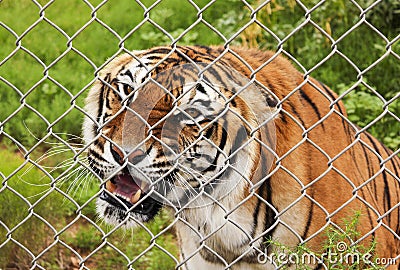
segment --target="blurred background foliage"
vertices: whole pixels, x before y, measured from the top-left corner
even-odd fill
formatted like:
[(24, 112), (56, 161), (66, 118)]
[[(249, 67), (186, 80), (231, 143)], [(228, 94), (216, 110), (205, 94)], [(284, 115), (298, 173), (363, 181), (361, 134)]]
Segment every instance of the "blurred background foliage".
[[(52, 180), (62, 173), (65, 168), (50, 169), (67, 158), (73, 158), (74, 153), (64, 145), (65, 150), (53, 155), (48, 154), (43, 161), (49, 163), (50, 176), (35, 168), (28, 170), (26, 160), (14, 151), (16, 145), (7, 135), (14, 138), (28, 150), (32, 148), (30, 155), (33, 161), (60, 139), (51, 136), (42, 143), (38, 143), (51, 129), (59, 138), (79, 143), (82, 122), (84, 115), (81, 111), (86, 93), (99, 69), (107, 60), (125, 50), (144, 49), (154, 46), (172, 44), (225, 45), (228, 41), (231, 46), (253, 47), (275, 51), (283, 49), (287, 57), (296, 59), (298, 69), (318, 79), (340, 94), (347, 108), (350, 120), (363, 128), (383, 114), (368, 130), (393, 150), (398, 149), (400, 144), (399, 102), (400, 70), (400, 2), (396, 0), (384, 0), (375, 5), (372, 0), (357, 0), (358, 6), (347, 0), (331, 0), (319, 5), (320, 0), (303, 0), (300, 4), (294, 0), (249, 1), (229, 0), (210, 2), (206, 0), (192, 0), (197, 6), (181, 0), (142, 0), (141, 4), (131, 0), (59, 0), (55, 1), (37, 0), (45, 9), (40, 13), (40, 7), (30, 0), (2, 0), (0, 4), (0, 76), (0, 130), (5, 132), (0, 137), (0, 175), (10, 188), (0, 192), (0, 221), (11, 221), (0, 227), (1, 242), (6, 241), (7, 228), (17, 227), (12, 236), (35, 249), (37, 254), (54, 241), (54, 232), (38, 218), (43, 216), (59, 230), (72, 222), (67, 231), (59, 236), (62, 241), (83, 255), (88, 255), (100, 245), (102, 236), (99, 230), (83, 218), (73, 221), (80, 212), (95, 220), (95, 202), (88, 203), (98, 191), (98, 181), (84, 185), (86, 191), (69, 194), (78, 204), (73, 203), (56, 192), (46, 193), (51, 187)], [(41, 259), (44, 267), (51, 269), (68, 269), (76, 264), (77, 258), (70, 250), (58, 242)], [(143, 230), (142, 235), (121, 233), (112, 234), (112, 238), (131, 259), (149, 246), (150, 235)], [(156, 246), (134, 266), (138, 269), (173, 269), (176, 263)], [(127, 264), (127, 260), (108, 245), (87, 260), (91, 267), (112, 264), (116, 270)], [(20, 262), (22, 268), (30, 263), (31, 256), (15, 243), (10, 242), (0, 250), (0, 268), (8, 262)], [(172, 231), (163, 235), (156, 241), (173, 254), (177, 254)], [(165, 215), (156, 219), (149, 229), (155, 234), (167, 227), (170, 223)], [(38, 203), (34, 211), (38, 216), (33, 215), (28, 203), (15, 193), (11, 189), (28, 198), (29, 203)], [(376, 5), (361, 16), (359, 7), (364, 8)], [(31, 234), (31, 227), (38, 228), (36, 236)], [(25, 217), (28, 221), (22, 226), (17, 226)], [(17, 210), (10, 217), (9, 208)], [(83, 177), (71, 173), (71, 178)], [(332, 50), (337, 51), (327, 59)], [(37, 241), (41, 237), (45, 238), (43, 242)], [(165, 30), (160, 31), (155, 24)]]

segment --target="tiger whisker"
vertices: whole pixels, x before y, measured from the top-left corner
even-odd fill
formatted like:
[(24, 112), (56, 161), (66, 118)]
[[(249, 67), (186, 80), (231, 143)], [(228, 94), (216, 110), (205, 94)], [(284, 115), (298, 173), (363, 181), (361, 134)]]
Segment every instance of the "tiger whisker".
[(202, 204), (206, 204), (206, 202), (203, 196), (199, 196), (199, 192), (195, 192), (191, 190), (193, 190), (193, 187), (189, 185), (185, 179), (181, 176), (179, 177), (182, 177), (189, 188), (186, 190), (189, 191), (192, 196), (192, 198), (197, 197), (196, 200), (200, 200), (201, 205)]
[[(232, 180), (228, 179), (215, 178), (201, 174), (200, 172), (196, 171), (191, 168), (186, 168), (189, 172), (188, 173), (190, 176), (194, 176), (197, 180), (199, 177), (201, 178), (205, 180), (206, 181), (201, 181), (202, 185), (209, 185), (213, 188), (214, 188), (213, 186), (223, 183), (227, 183), (231, 181)], [(196, 176), (193, 174), (197, 174), (197, 176)]]
[[(82, 170), (84, 169), (80, 166), (76, 168), (69, 172), (65, 175), (64, 174), (61, 178), (57, 179), (57, 184), (60, 186), (64, 184), (67, 180), (72, 178), (72, 176), (76, 174)], [(74, 178), (74, 179), (70, 185), (76, 181), (77, 181), (77, 178)], [(69, 187), (67, 190), (67, 194), (69, 191)]]
[(83, 138), (75, 134), (67, 133), (55, 133), (53, 134), (60, 135), (64, 135), (72, 137), (72, 138), (68, 140), (77, 139), (78, 139), (82, 141), (83, 141)]
[[(193, 187), (189, 185), (189, 184), (186, 179), (182, 177), (182, 176), (178, 174), (178, 181), (180, 181), (183, 185), (187, 187), (187, 188), (183, 190), (186, 196), (193, 196), (193, 197), (198, 195), (198, 193), (194, 191), (193, 192)], [(189, 195), (186, 193), (189, 192)], [(204, 203), (204, 199), (202, 199), (203, 201)]]
[(52, 188), (48, 188), (40, 192), (30, 196), (25, 197), (26, 199), (30, 199), (41, 195), (46, 193)]
[(74, 186), (74, 187), (71, 188), (71, 193), (74, 198), (80, 189), (80, 196), (79, 194), (78, 198), (81, 198), (83, 190), (83, 188), (81, 188), (82, 184), (84, 184), (86, 176), (86, 174), (82, 174), (82, 170), (81, 172), (80, 170), (77, 176), (77, 180)]
[(83, 178), (84, 183), (82, 188), (81, 191), (80, 197), (82, 197), (83, 193), (83, 191), (84, 191), (88, 192), (87, 191), (89, 187), (89, 185), (93, 179), (91, 174), (86, 173), (83, 170), (83, 173), (85, 173), (84, 179)]
[[(23, 172), (21, 176), (23, 176), (30, 172), (35, 166), (36, 168), (36, 165), (32, 164), (30, 164), (28, 168)], [(46, 156), (47, 151), (46, 153), (39, 157), (35, 162), (38, 163), (42, 162), (42, 161), (52, 155)], [(42, 168), (48, 168), (48, 167), (41, 165)]]
[[(23, 178), (23, 177), (27, 175), (32, 168), (32, 167), (36, 167), (33, 165), (31, 165), (23, 174), (18, 176), (19, 180), (28, 185), (33, 186), (46, 186), (52, 184), (49, 182), (50, 183), (40, 184), (34, 184), (27, 181)], [(58, 169), (64, 167), (70, 166), (73, 162), (69, 162), (69, 160), (65, 160), (60, 164), (65, 163), (65, 165), (58, 167), (60, 166), (52, 167), (44, 167), (47, 168), (53, 168), (47, 173), (51, 174)], [(48, 176), (46, 175), (44, 175), (38, 179), (41, 181), (46, 178), (48, 178)]]

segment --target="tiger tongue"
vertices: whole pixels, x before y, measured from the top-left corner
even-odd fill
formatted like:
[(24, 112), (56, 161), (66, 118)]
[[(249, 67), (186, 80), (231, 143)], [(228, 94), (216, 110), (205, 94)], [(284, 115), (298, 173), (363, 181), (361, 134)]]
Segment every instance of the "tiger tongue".
[(128, 174), (122, 174), (120, 175), (119, 175), (114, 178), (115, 184), (114, 183), (115, 187), (114, 193), (118, 194), (130, 199), (130, 198), (140, 190), (140, 188), (135, 182), (133, 178)]

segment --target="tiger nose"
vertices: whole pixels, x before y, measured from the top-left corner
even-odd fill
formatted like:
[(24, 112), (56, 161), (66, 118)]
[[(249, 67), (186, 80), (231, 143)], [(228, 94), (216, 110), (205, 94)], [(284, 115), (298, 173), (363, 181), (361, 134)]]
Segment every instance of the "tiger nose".
[(128, 159), (128, 161), (132, 164), (136, 164), (145, 158), (145, 153), (140, 149), (135, 150), (132, 152), (126, 155), (115, 145), (114, 144), (111, 148), (111, 152), (115, 160), (121, 165), (124, 163), (124, 159), (127, 155)]

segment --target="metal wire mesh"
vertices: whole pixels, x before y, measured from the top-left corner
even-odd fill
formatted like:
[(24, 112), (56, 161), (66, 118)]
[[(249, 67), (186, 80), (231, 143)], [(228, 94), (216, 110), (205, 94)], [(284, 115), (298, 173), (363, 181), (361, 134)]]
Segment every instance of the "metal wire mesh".
[[(356, 144), (365, 144), (360, 134), (375, 126), (378, 122), (390, 118), (397, 125), (400, 121), (396, 114), (398, 90), (388, 99), (367, 82), (366, 75), (389, 58), (398, 65), (400, 58), (398, 48), (400, 35), (387, 37), (367, 16), (385, 1), (345, 1), (349, 11), (357, 11), (353, 25), (342, 33), (334, 36), (327, 26), (314, 19), (317, 12), (327, 9), (328, 1), (288, 1), (300, 16), (298, 25), (288, 27), (282, 23), (272, 23), (265, 18), (282, 8), (277, 1), (242, 1), (241, 11), (236, 16), (229, 11), (218, 20), (210, 20), (216, 1), (201, 4), (190, 0), (182, 4), (196, 14), (193, 20), (186, 22), (186, 26), (171, 32), (169, 25), (176, 15), (174, 9), (158, 10), (165, 1), (138, 1), (125, 8), (137, 10), (143, 15), (123, 30), (112, 28), (116, 21), (126, 19), (120, 9), (121, 18), (111, 19), (103, 14), (112, 13), (113, 1), (80, 1), (67, 12), (77, 11), (75, 25), (67, 30), (67, 23), (51, 12), (60, 1), (34, 1), (21, 3), (21, 8), (35, 15), (26, 19), (4, 17), (0, 25), (5, 42), (0, 59), (1, 94), (8, 102), (0, 119), (0, 137), (5, 146), (16, 145), (18, 150), (10, 156), (4, 152), (2, 162), (13, 160), (13, 156), (19, 156), (14, 165), (1, 170), (0, 198), (8, 207), (7, 213), (3, 210), (0, 217), (0, 255), (4, 269), (167, 269), (171, 268), (184, 269), (186, 262), (203, 249), (222, 260), (222, 269), (234, 268), (238, 261), (254, 251), (264, 252), (255, 245), (268, 231), (263, 232), (252, 239), (241, 255), (233, 260), (227, 260), (206, 243), (215, 232), (203, 235), (181, 215), (182, 209), (172, 207), (174, 214), (172, 218), (163, 212), (152, 224), (137, 222), (141, 232), (123, 232), (123, 222), (112, 229), (98, 221), (94, 212), (96, 198), (104, 191), (105, 181), (87, 164), (86, 151), (95, 140), (102, 137), (112, 143), (111, 139), (101, 133), (91, 141), (85, 143), (81, 140), (79, 131), (82, 117), (89, 115), (82, 105), (90, 86), (101, 78), (98, 73), (110, 62), (122, 53), (135, 49), (135, 37), (140, 36), (145, 45), (159, 42), (170, 45), (175, 49), (181, 44), (195, 42), (199, 27), (204, 27), (225, 50), (220, 54), (233, 53), (232, 45), (261, 46), (260, 36), (265, 35), (271, 43), (268, 48), (275, 50), (272, 59), (279, 55), (289, 58), (304, 75), (304, 82), (277, 103), (278, 113), (289, 116), (302, 130), (303, 138), (282, 156), (276, 156), (276, 167), (265, 179), (278, 170), (282, 170), (293, 177), (301, 187), (300, 196), (279, 212), (256, 192), (257, 183), (247, 197), (233, 209), (225, 209), (216, 198), (210, 197), (211, 202), (221, 207), (229, 224), (245, 232), (241, 225), (228, 216), (255, 196), (273, 210), (274, 221), (271, 228), (280, 223), (305, 244), (325, 230), (328, 225), (337, 225), (330, 219), (353, 201), (361, 200), (371, 209), (375, 208), (361, 197), (362, 189), (384, 171), (400, 183), (398, 173), (385, 167), (400, 151), (394, 148), (394, 153), (383, 159), (378, 151), (370, 149), (379, 159), (380, 169), (362, 185), (356, 186), (333, 163)], [(280, 106), (307, 83), (312, 83), (309, 77), (335, 57), (354, 68), (353, 83), (342, 92), (337, 100), (330, 100), (329, 113), (307, 129)], [(351, 143), (336, 156), (331, 156), (307, 135), (332, 115), (337, 115), (348, 121), (345, 115), (335, 105), (358, 87), (362, 87), (378, 99), (381, 109), (378, 115), (358, 130)], [(305, 142), (311, 144), (326, 159), (328, 170), (306, 185), (281, 162)], [(325, 209), (322, 202), (317, 201), (305, 191), (332, 171), (342, 176), (352, 187), (353, 197), (332, 213)], [(328, 223), (305, 240), (281, 217), (304, 198), (319, 206)], [(347, 55), (340, 44), (361, 27), (366, 29), (379, 40), (381, 56), (370, 63), (359, 63)], [(305, 65), (288, 47), (304, 29), (312, 28), (329, 47), (324, 56)], [(178, 244), (173, 227), (178, 223), (183, 223), (198, 235), (201, 245), (191, 254), (179, 255)], [(100, 52), (87, 50), (82, 44), (92, 42), (87, 34), (99, 30), (106, 40), (113, 40), (107, 44), (108, 51), (99, 57), (95, 54)], [(396, 201), (394, 206), (383, 214), (376, 210), (377, 228), (384, 227), (400, 242), (399, 236), (382, 221), (389, 215), (399, 210), (400, 202)], [(249, 84), (256, 82), (256, 74), (271, 61), (267, 61), (251, 74)], [(31, 42), (31, 36), (38, 34), (44, 42), (35, 47)], [(14, 5), (1, 1), (0, 11), (5, 14)], [(77, 73), (73, 71), (78, 61), (84, 67)], [(322, 87), (314, 85), (321, 95), (327, 96)], [(373, 230), (359, 238), (359, 242), (373, 234)], [(386, 266), (398, 262), (399, 254), (391, 262), (387, 261)], [(62, 40), (61, 47), (50, 45), (57, 40)], [(52, 108), (56, 100), (63, 104), (60, 108)], [(107, 124), (99, 122), (99, 130)], [(40, 102), (41, 97), (46, 97), (48, 101)], [(233, 22), (229, 22), (229, 16), (234, 16)], [(20, 83), (26, 78), (29, 84)], [(398, 130), (391, 138), (399, 136)], [(19, 19), (25, 24), (16, 24)], [(137, 115), (135, 109), (130, 112)], [(23, 128), (18, 128), (23, 121)], [(84, 193), (88, 189), (93, 192)], [(68, 6), (67, 2), (60, 5)]]

